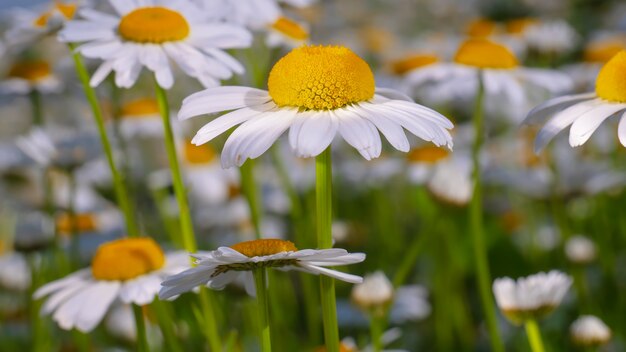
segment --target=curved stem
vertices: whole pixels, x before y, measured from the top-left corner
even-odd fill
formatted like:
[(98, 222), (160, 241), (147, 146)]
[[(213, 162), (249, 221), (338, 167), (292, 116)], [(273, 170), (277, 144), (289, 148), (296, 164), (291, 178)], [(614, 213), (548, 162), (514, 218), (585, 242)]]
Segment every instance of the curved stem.
[(100, 106), (95, 91), (89, 84), (89, 76), (79, 53), (74, 51), (75, 47), (73, 44), (69, 44), (77, 74), (81, 82), (88, 102), (91, 108), (94, 117), (108, 165), (112, 175), (115, 192), (118, 204), (124, 215), (127, 234), (131, 237), (138, 237), (138, 232), (137, 227), (125, 184), (116, 166), (111, 145), (104, 124), (104, 120)]
[(254, 176), (254, 160), (249, 159), (240, 167), (242, 190), (249, 206), (251, 218), (257, 240), (261, 238), (261, 212), (258, 194), (258, 188)]
[(473, 179), (474, 183), (473, 194), (469, 208), (469, 222), (473, 240), (476, 269), (476, 273), (478, 277), (478, 285), (484, 314), (490, 337), (491, 346), (494, 351), (499, 352), (504, 351), (503, 343), (499, 334), (493, 300), (490, 289), (491, 277), (489, 269), (486, 246), (483, 220), (482, 193), (482, 187), (480, 169), (480, 152), (482, 148), (484, 136), (483, 135), (484, 131), (483, 127), (484, 121), (483, 111), (484, 89), (482, 77), (482, 72), (478, 71), (478, 78), (479, 86), (477, 92), (473, 119), (475, 139), (472, 150), (473, 172)]
[(528, 337), (529, 343), (533, 352), (543, 352), (545, 351), (542, 340), (539, 328), (537, 323), (535, 319), (530, 319), (525, 322), (525, 329)]
[(266, 287), (267, 274), (265, 268), (261, 268), (254, 270), (254, 276), (257, 300), (258, 304), (259, 321), (261, 340), (261, 352), (272, 352), (271, 343), (269, 316), (269, 307), (267, 295), (268, 291)]
[[(318, 248), (323, 249), (332, 248), (332, 234), (331, 230), (332, 220), (332, 171), (331, 150), (330, 145), (326, 150), (316, 157), (316, 194), (317, 234)], [(325, 341), (326, 347), (328, 352), (339, 352), (339, 340), (336, 308), (335, 285), (334, 279), (320, 274), (320, 284), (322, 311)]]
[(149, 348), (147, 342), (145, 321), (143, 316), (142, 307), (136, 304), (132, 304), (132, 308), (133, 310), (136, 328), (137, 336), (137, 352), (145, 352), (149, 351)]

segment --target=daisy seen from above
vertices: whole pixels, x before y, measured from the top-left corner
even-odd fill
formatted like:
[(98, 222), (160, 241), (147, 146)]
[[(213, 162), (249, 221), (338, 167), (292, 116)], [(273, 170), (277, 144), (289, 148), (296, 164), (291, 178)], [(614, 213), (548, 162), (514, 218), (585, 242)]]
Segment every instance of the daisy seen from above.
[(406, 152), (411, 148), (403, 128), (416, 136), (440, 146), (452, 147), (452, 139), (449, 131), (453, 126), (449, 120), (432, 109), (416, 104), (399, 92), (375, 87), (373, 74), (367, 63), (347, 48), (338, 46), (304, 46), (293, 50), (274, 65), (268, 79), (268, 91), (245, 87), (222, 87), (212, 88), (193, 94), (185, 99), (178, 115), (179, 119), (234, 110), (215, 119), (200, 129), (191, 142), (197, 145), (204, 144), (233, 127), (241, 124), (226, 141), (222, 154), (223, 167), (241, 166), (248, 158), (254, 159), (263, 154), (289, 128), (289, 143), (298, 157), (316, 157), (328, 147), (338, 133), (367, 160), (378, 157), (382, 148), (379, 131), (383, 134), (394, 148)]
[(621, 51), (604, 65), (597, 76), (595, 92), (563, 96), (549, 100), (536, 107), (528, 113), (525, 123), (532, 124), (545, 122), (535, 138), (535, 151), (540, 151), (561, 131), (569, 127), (569, 144), (573, 147), (580, 146), (587, 142), (604, 121), (613, 116), (622, 114), (617, 129), (618, 138), (621, 144), (626, 146), (626, 93), (626, 84), (624, 80), (626, 73), (626, 51)]
[(216, 250), (192, 255), (197, 266), (167, 278), (162, 284), (163, 287), (159, 293), (160, 299), (166, 299), (190, 291), (199, 285), (206, 285), (214, 289), (222, 289), (228, 284), (236, 280), (240, 275), (245, 274), (246, 286), (251, 287), (254, 283), (252, 279), (252, 270), (264, 268), (273, 268), (284, 271), (295, 270), (310, 273), (316, 275), (324, 275), (351, 283), (362, 283), (361, 277), (326, 268), (328, 266), (348, 265), (362, 262), (366, 258), (364, 253), (349, 253), (343, 249), (336, 248), (315, 250), (311, 249), (298, 250), (292, 242), (278, 239), (259, 239), (239, 243), (229, 247), (220, 247)]
[(89, 332), (99, 324), (113, 303), (120, 301), (127, 304), (146, 305), (153, 301), (160, 287), (160, 283), (165, 277), (179, 272), (190, 266), (187, 256), (180, 251), (165, 255), (157, 243), (152, 239), (144, 237), (142, 238), (129, 238), (112, 241), (101, 245), (93, 258), (91, 267), (80, 270), (61, 279), (48, 283), (37, 290), (34, 294), (35, 300), (49, 295), (40, 312), (44, 315), (50, 314), (62, 329), (68, 330), (75, 328), (83, 332)]
[(219, 81), (230, 78), (234, 73), (241, 74), (244, 70), (243, 66), (222, 49), (244, 48), (250, 46), (252, 39), (251, 34), (242, 27), (222, 22), (217, 22), (193, 3), (185, 0), (175, 1), (150, 0), (146, 1), (130, 0), (109, 0), (116, 14), (105, 13), (89, 8), (78, 11), (81, 19), (68, 22), (59, 35), (60, 41), (72, 43), (83, 43), (75, 49), (86, 57), (104, 60), (91, 79), (90, 85), (97, 87), (113, 70), (116, 74), (115, 79), (116, 85), (126, 88), (133, 86), (144, 66), (154, 73), (159, 86), (166, 89), (170, 89), (175, 81), (170, 61), (174, 61), (186, 74), (199, 80), (203, 86), (208, 87), (219, 85)]

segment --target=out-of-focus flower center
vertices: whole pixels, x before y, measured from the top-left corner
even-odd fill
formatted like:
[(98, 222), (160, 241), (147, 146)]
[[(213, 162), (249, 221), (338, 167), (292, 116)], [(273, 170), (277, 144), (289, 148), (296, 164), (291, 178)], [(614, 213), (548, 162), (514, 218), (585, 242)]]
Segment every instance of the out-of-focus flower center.
[(93, 214), (88, 213), (76, 214), (72, 215), (65, 213), (56, 218), (56, 227), (58, 232), (62, 234), (83, 233), (95, 231), (97, 230), (97, 223), (96, 219)]
[(349, 104), (370, 100), (374, 95), (375, 87), (373, 74), (367, 63), (347, 48), (338, 46), (305, 46), (293, 50), (277, 62), (271, 70), (268, 81), (269, 94), (277, 105), (296, 107), (303, 109), (322, 110), (338, 109)]
[(603, 64), (607, 62), (617, 54), (622, 51), (626, 49), (626, 45), (623, 41), (615, 40), (607, 40), (604, 41), (593, 43), (586, 47), (584, 51), (584, 61), (592, 63), (601, 63)]
[(115, 280), (122, 281), (132, 279), (160, 268), (165, 264), (165, 257), (163, 252), (159, 246), (153, 239), (145, 238), (132, 238), (122, 239), (103, 244), (98, 249), (92, 261), (92, 273), (94, 277), (99, 280)]
[(76, 12), (77, 5), (72, 3), (64, 3), (56, 1), (52, 9), (42, 14), (33, 22), (34, 26), (39, 27), (45, 27), (50, 19), (54, 14), (55, 10), (56, 11), (61, 14), (65, 20), (69, 20), (73, 18)]
[(596, 93), (601, 98), (613, 102), (618, 102), (622, 103), (626, 102), (626, 51), (621, 51), (605, 64), (598, 74), (596, 82)]
[(158, 44), (173, 41), (177, 41), (185, 39), (190, 34), (190, 28), (186, 19), (178, 12), (162, 7), (145, 7), (134, 10), (122, 17), (118, 29), (120, 36), (127, 40), (142, 43), (153, 43)]
[(217, 154), (215, 150), (209, 144), (205, 144), (200, 146), (194, 146), (190, 141), (186, 141), (184, 149), (184, 156), (186, 161), (190, 164), (207, 164), (211, 162), (216, 160)]
[(495, 33), (497, 26), (495, 22), (487, 19), (478, 19), (469, 23), (466, 29), (467, 36), (478, 38), (485, 38), (490, 36)]
[(511, 20), (506, 23), (506, 29), (507, 33), (514, 35), (522, 35), (532, 25), (537, 23), (537, 20), (532, 18), (520, 18)]
[(462, 43), (455, 56), (454, 61), (461, 64), (482, 68), (495, 69), (512, 69), (518, 66), (518, 61), (514, 54), (506, 47), (488, 40), (480, 39), (471, 39)]
[(309, 35), (307, 31), (300, 25), (296, 22), (288, 18), (280, 16), (271, 26), (272, 28), (277, 31), (288, 37), (298, 41), (304, 41), (308, 39)]
[(121, 116), (126, 117), (135, 118), (150, 117), (159, 115), (159, 107), (157, 102), (155, 99), (147, 98), (139, 99), (127, 103), (122, 106), (121, 112)]
[(434, 146), (425, 146), (421, 147), (415, 148), (408, 153), (407, 158), (409, 162), (418, 163), (424, 163), (433, 164), (438, 162), (448, 157), (449, 155), (449, 151), (445, 149)]
[(419, 68), (438, 62), (439, 58), (435, 55), (427, 54), (417, 54), (395, 61), (391, 63), (391, 69), (394, 74), (401, 75), (413, 70)]
[(230, 247), (240, 253), (248, 257), (267, 256), (284, 252), (297, 251), (297, 249), (293, 242), (277, 239), (260, 239), (256, 240), (248, 241), (236, 244)]
[(35, 82), (48, 77), (51, 75), (51, 67), (47, 62), (39, 60), (35, 60), (33, 61), (27, 61), (19, 62), (13, 65), (9, 71), (8, 76), (10, 77), (23, 79), (31, 82)]

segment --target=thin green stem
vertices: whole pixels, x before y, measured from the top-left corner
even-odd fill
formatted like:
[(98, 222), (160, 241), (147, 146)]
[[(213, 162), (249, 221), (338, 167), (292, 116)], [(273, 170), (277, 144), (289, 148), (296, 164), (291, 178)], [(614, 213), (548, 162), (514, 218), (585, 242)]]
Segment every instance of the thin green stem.
[(382, 351), (382, 342), (381, 338), (383, 333), (383, 322), (381, 318), (371, 315), (370, 318), (370, 331), (372, 343), (373, 351), (378, 352)]
[(533, 352), (543, 352), (545, 351), (542, 340), (540, 330), (537, 323), (535, 319), (530, 319), (525, 322), (525, 329), (528, 337), (529, 343)]
[(141, 305), (132, 304), (133, 312), (135, 321), (137, 337), (136, 346), (138, 352), (145, 352), (149, 351), (148, 343), (147, 342), (146, 327)]
[(482, 192), (482, 188), (480, 168), (480, 154), (484, 139), (484, 119), (483, 112), (484, 88), (482, 76), (482, 72), (479, 71), (478, 76), (479, 87), (477, 92), (473, 119), (475, 139), (472, 150), (473, 170), (473, 179), (474, 185), (473, 194), (469, 208), (470, 226), (474, 247), (474, 261), (476, 265), (476, 273), (478, 277), (478, 283), (481, 300), (486, 322), (490, 337), (490, 342), (493, 350), (497, 352), (505, 351), (498, 329), (496, 315), (490, 288), (491, 278), (489, 269), (485, 239), (485, 234), (483, 221)]
[[(332, 248), (332, 234), (331, 230), (332, 218), (332, 170), (331, 149), (329, 146), (326, 150), (316, 157), (316, 194), (317, 240), (319, 249)], [(328, 352), (339, 352), (339, 340), (336, 307), (335, 282), (333, 278), (322, 275), (320, 277), (320, 288), (325, 341)]]
[(30, 94), (31, 106), (32, 108), (33, 124), (39, 127), (43, 127), (44, 123), (42, 103), (41, 93), (37, 90), (33, 90)]
[(268, 292), (266, 287), (267, 275), (265, 267), (254, 270), (254, 274), (253, 272), (255, 282), (256, 294), (258, 305), (259, 324), (261, 341), (261, 352), (272, 352), (271, 343), (271, 339), (269, 319), (269, 307), (267, 294)]
[(249, 159), (240, 167), (242, 190), (249, 206), (252, 223), (255, 231), (255, 235), (257, 239), (261, 239), (261, 231), (260, 227), (261, 219), (261, 212), (257, 185), (254, 176), (254, 160)]
[(166, 303), (162, 301), (157, 298), (151, 303), (151, 307), (157, 318), (158, 323), (164, 338), (165, 343), (168, 347), (168, 351), (177, 352), (181, 352), (182, 350), (177, 337), (174, 330), (174, 321), (171, 313), (167, 308)]
[(81, 82), (88, 102), (92, 110), (107, 162), (111, 172), (116, 196), (119, 206), (124, 215), (127, 234), (131, 237), (136, 237), (139, 235), (134, 215), (125, 184), (122, 175), (118, 172), (113, 155), (112, 147), (107, 134), (101, 108), (94, 89), (90, 86), (88, 73), (81, 57), (79, 53), (74, 51), (75, 47), (73, 44), (69, 44), (77, 74)]
[(219, 333), (215, 310), (215, 306), (213, 303), (213, 298), (210, 291), (206, 287), (202, 286), (200, 289), (199, 297), (202, 311), (204, 327), (204, 332), (212, 351), (221, 351), (223, 345)]
[(180, 222), (184, 248), (190, 252), (196, 252), (197, 248), (191, 216), (188, 203), (187, 196), (180, 167), (173, 133), (170, 120), (170, 110), (165, 90), (159, 86), (155, 78), (155, 87), (156, 97), (161, 115), (164, 128), (164, 133), (165, 145), (171, 172), (174, 190), (178, 206)]

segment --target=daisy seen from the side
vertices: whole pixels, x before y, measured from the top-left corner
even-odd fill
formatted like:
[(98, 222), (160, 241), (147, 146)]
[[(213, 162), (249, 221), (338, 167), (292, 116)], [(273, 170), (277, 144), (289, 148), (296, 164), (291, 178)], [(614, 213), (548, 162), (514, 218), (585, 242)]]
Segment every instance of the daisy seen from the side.
[(222, 289), (228, 284), (236, 280), (243, 274), (245, 278), (246, 286), (250, 287), (254, 285), (251, 274), (255, 269), (268, 268), (273, 268), (284, 271), (295, 270), (317, 275), (324, 275), (351, 283), (362, 283), (361, 277), (327, 268), (329, 266), (347, 265), (361, 262), (366, 258), (364, 253), (350, 253), (343, 249), (336, 248), (315, 250), (311, 249), (298, 250), (292, 242), (278, 239), (259, 239), (239, 243), (229, 247), (220, 247), (213, 251), (191, 255), (195, 260), (196, 267), (184, 271), (180, 273), (169, 277), (161, 283), (163, 287), (159, 293), (160, 299), (167, 299), (191, 290), (200, 285), (206, 285), (214, 289)]
[(219, 85), (219, 81), (230, 78), (234, 73), (241, 74), (244, 70), (243, 66), (222, 49), (245, 48), (251, 44), (252, 36), (248, 31), (239, 26), (217, 21), (191, 1), (160, 1), (156, 0), (140, 1), (133, 0), (125, 1), (110, 0), (110, 3), (115, 10), (115, 14), (103, 13), (90, 8), (78, 11), (81, 19), (68, 22), (59, 35), (60, 41), (72, 43), (83, 43), (75, 49), (86, 57), (104, 60), (91, 79), (90, 85), (97, 86), (113, 71), (116, 73), (115, 80), (118, 86), (126, 88), (133, 86), (144, 67), (153, 72), (159, 85), (167, 90), (174, 84), (174, 76), (170, 62), (175, 62), (186, 74), (199, 80), (202, 85), (206, 87)]
[(211, 88), (194, 94), (185, 99), (178, 115), (179, 119), (234, 110), (213, 120), (198, 131), (192, 142), (197, 145), (204, 144), (233, 127), (241, 124), (227, 140), (222, 153), (222, 163), (224, 167), (240, 166), (249, 158), (254, 159), (262, 154), (289, 128), (289, 144), (299, 157), (314, 157), (323, 152), (330, 144), (338, 133), (367, 160), (378, 157), (382, 148), (378, 130), (384, 135), (394, 148), (406, 152), (411, 148), (403, 128), (423, 139), (441, 145), (452, 147), (452, 139), (448, 130), (453, 127), (450, 121), (435, 111), (415, 103), (398, 92), (375, 87), (373, 75), (368, 65), (348, 48), (331, 46), (304, 46), (294, 50), (277, 62), (270, 73), (268, 81), (268, 91), (245, 87), (223, 87)]

